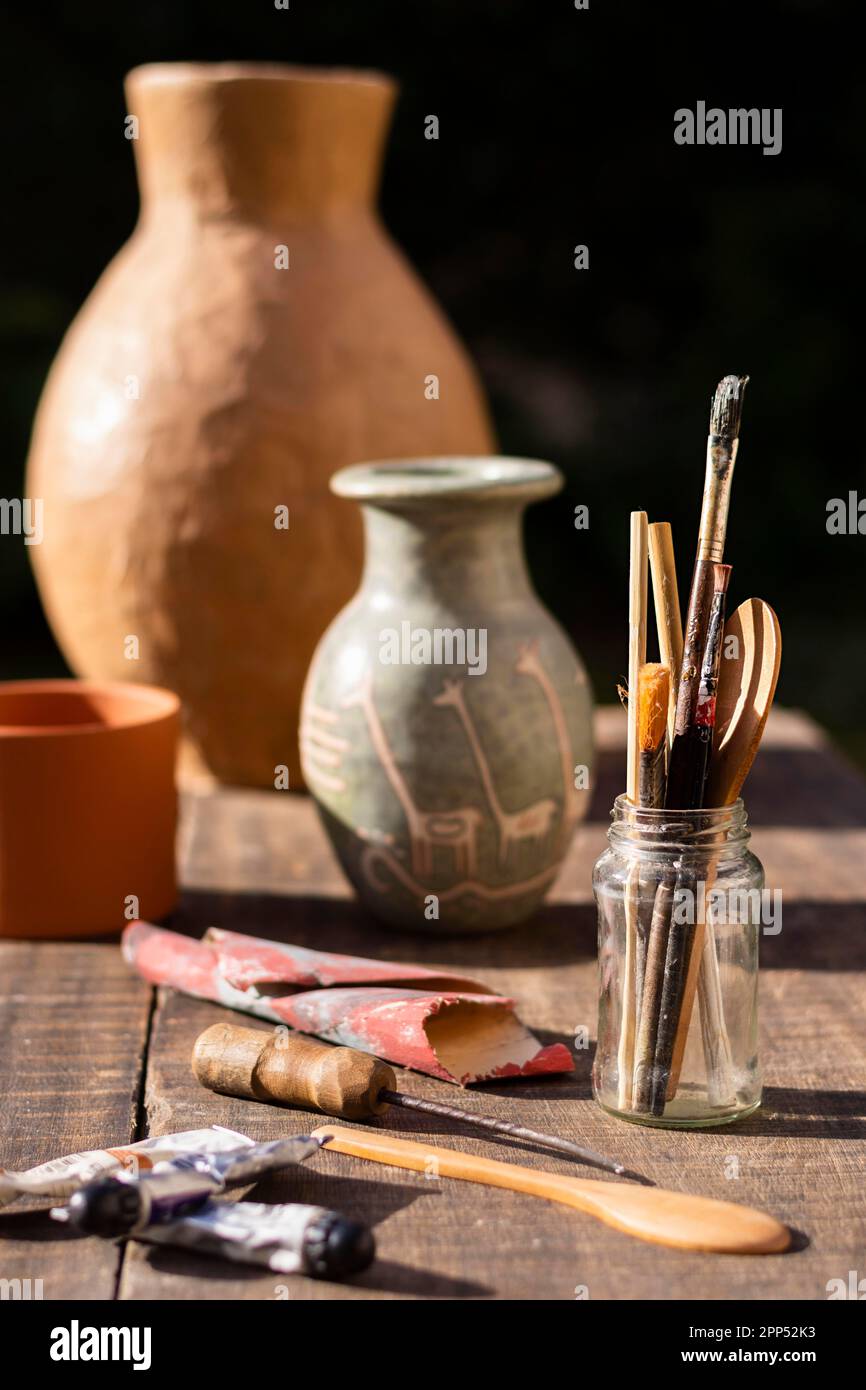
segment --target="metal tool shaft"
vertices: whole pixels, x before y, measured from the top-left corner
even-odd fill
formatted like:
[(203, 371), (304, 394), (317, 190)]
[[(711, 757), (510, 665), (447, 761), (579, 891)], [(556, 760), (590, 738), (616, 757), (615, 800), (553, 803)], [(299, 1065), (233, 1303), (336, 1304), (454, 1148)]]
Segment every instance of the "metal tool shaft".
[(590, 1149), (585, 1148), (567, 1140), (512, 1123), (477, 1114), (436, 1102), (418, 1098), (399, 1092), (383, 1089), (380, 1093), (380, 1099), (396, 1106), (442, 1117), (525, 1141), (529, 1141), (563, 1153), (584, 1163), (647, 1184), (647, 1179), (628, 1170), (622, 1165)]

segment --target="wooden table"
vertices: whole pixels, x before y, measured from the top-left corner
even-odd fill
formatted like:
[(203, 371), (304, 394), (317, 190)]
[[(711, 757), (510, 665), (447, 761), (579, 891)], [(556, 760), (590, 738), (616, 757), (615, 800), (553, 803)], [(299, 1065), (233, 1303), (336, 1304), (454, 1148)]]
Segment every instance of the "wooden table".
[[(45, 1299), (506, 1298), (537, 1299), (827, 1299), (827, 1280), (866, 1274), (864, 1026), (866, 787), (804, 716), (776, 712), (747, 789), (756, 850), (766, 865), (768, 887), (784, 890), (783, 930), (762, 941), (761, 1038), (766, 1087), (763, 1111), (736, 1126), (691, 1134), (631, 1127), (601, 1113), (589, 1096), (592, 1047), (577, 1050), (574, 1075), (463, 1093), (463, 1104), (581, 1140), (668, 1186), (768, 1208), (798, 1231), (794, 1253), (760, 1258), (701, 1256), (642, 1244), (581, 1215), (526, 1197), (320, 1154), (290, 1179), (281, 1175), (256, 1189), (260, 1199), (322, 1202), (375, 1224), (380, 1258), (363, 1277), (342, 1286), (283, 1276), (174, 1251), (77, 1238), (48, 1222), (44, 1203), (19, 1203), (0, 1214), (0, 1279), (42, 1279)], [(546, 1040), (572, 1040), (581, 1027), (595, 1035), (595, 917), (590, 884), (591, 866), (603, 846), (608, 809), (622, 780), (624, 727), (619, 711), (603, 710), (598, 719), (600, 756), (592, 807), (546, 910), (533, 924), (517, 933), (471, 939), (416, 939), (389, 934), (363, 914), (340, 875), (308, 800), (283, 793), (201, 789), (185, 792), (180, 847), (184, 895), (174, 924), (197, 935), (211, 924), (344, 952), (419, 960), (481, 974), (502, 993), (517, 996), (522, 1017)], [(303, 1131), (315, 1123), (302, 1113), (219, 1097), (198, 1088), (189, 1071), (190, 1045), (200, 1029), (226, 1014), (215, 1006), (151, 989), (129, 972), (114, 942), (78, 944), (2, 943), (0, 1062), (2, 1159), (8, 1168), (26, 1167), (60, 1154), (218, 1122), (265, 1140)], [(564, 1172), (575, 1171), (566, 1159), (494, 1143), (409, 1112), (389, 1113), (395, 1132)], [(441, 1084), (410, 1073), (404, 1087), (421, 1095), (442, 1096)]]

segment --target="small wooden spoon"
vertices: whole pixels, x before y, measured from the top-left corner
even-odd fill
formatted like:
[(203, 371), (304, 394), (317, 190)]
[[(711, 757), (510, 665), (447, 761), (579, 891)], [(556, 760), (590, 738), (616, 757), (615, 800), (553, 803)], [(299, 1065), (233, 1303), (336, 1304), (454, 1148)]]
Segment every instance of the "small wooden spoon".
[[(778, 619), (772, 608), (763, 600), (752, 598), (742, 604), (726, 623), (716, 708), (714, 746), (704, 804), (709, 807), (728, 805), (738, 797), (756, 755), (774, 697), (781, 662), (781, 632)], [(731, 637), (737, 638), (738, 656), (724, 659)]]
[(382, 1132), (325, 1125), (314, 1130), (314, 1136), (327, 1140), (326, 1149), (389, 1165), (522, 1192), (585, 1211), (614, 1228), (648, 1242), (692, 1250), (745, 1254), (779, 1253), (790, 1247), (790, 1230), (768, 1214), (742, 1205), (650, 1187), (633, 1187), (622, 1183), (574, 1178), (397, 1138)]
[[(726, 622), (717, 698), (714, 743), (704, 805), (713, 808), (731, 804), (737, 799), (754, 761), (775, 694), (781, 659), (781, 633), (778, 617), (764, 600), (753, 598), (742, 603)], [(667, 1092), (669, 1102), (676, 1094), (700, 970), (703, 1007), (716, 1018), (722, 1018), (718, 963), (712, 937), (706, 950), (705, 922), (697, 923), (689, 964)], [(706, 1061), (718, 1104), (730, 1098), (729, 1060), (724, 1030), (705, 1033), (705, 1047), (712, 1046), (715, 1054)], [(725, 657), (732, 637), (737, 639), (736, 656)], [(707, 892), (715, 877), (714, 865), (708, 866)]]

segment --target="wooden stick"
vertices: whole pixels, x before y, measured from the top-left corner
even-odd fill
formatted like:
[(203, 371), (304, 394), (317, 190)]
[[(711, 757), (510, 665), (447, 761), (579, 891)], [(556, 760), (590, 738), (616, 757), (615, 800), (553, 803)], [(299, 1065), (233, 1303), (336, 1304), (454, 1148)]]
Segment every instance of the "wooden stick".
[(660, 656), (670, 673), (668, 728), (668, 741), (672, 743), (675, 729), (677, 696), (677, 683), (682, 665), (683, 635), (671, 526), (667, 521), (650, 524), (648, 531), (649, 554)]
[(627, 797), (633, 804), (638, 805), (639, 753), (638, 724), (638, 682), (640, 668), (646, 661), (648, 578), (648, 526), (646, 512), (631, 512), (630, 543), (628, 682), (629, 687), (627, 761)]
[(656, 891), (649, 935), (636, 1046), (636, 1059), (633, 1094), (635, 1112), (645, 1113), (650, 1110), (655, 1084), (655, 1050), (664, 980), (664, 976), (673, 897), (676, 881), (676, 872), (671, 868), (663, 878)]
[[(648, 575), (648, 525), (646, 512), (631, 512), (630, 537), (628, 681), (629, 687), (627, 753), (627, 797), (634, 806), (638, 804), (639, 785), (638, 688), (640, 667), (646, 662)], [(634, 882), (628, 883), (625, 902), (625, 932), (621, 1020), (618, 1054), (618, 1106), (622, 1111), (631, 1107), (633, 1077), (635, 1019), (637, 1000), (636, 989), (637, 941), (637, 873)]]
[(630, 1186), (624, 1183), (575, 1178), (403, 1139), (375, 1130), (360, 1131), (327, 1124), (314, 1130), (314, 1136), (323, 1140), (325, 1154), (332, 1151), (440, 1178), (451, 1178), (526, 1193), (580, 1210), (621, 1231), (648, 1242), (687, 1249), (740, 1254), (780, 1253), (790, 1247), (791, 1231), (769, 1214), (737, 1204), (645, 1186)]

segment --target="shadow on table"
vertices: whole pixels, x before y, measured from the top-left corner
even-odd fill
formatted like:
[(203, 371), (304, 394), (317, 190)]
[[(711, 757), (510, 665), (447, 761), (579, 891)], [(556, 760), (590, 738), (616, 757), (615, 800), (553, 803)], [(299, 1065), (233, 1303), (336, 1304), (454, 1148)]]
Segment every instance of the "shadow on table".
[[(377, 1258), (369, 1269), (360, 1274), (345, 1279), (338, 1287), (367, 1289), (376, 1292), (414, 1295), (420, 1298), (441, 1298), (490, 1297), (493, 1291), (483, 1285), (396, 1262)], [(215, 1282), (259, 1282), (264, 1275), (278, 1283), (286, 1282), (291, 1297), (291, 1275), (258, 1266), (230, 1262), (219, 1257), (199, 1255), (192, 1251), (154, 1245), (147, 1250), (147, 1262), (155, 1272), (184, 1279), (193, 1278)], [(334, 1284), (322, 1279), (323, 1292)]]
[(481, 971), (487, 966), (514, 968), (558, 966), (595, 958), (597, 933), (595, 905), (547, 905), (521, 929), (468, 936), (439, 932), (429, 935), (402, 933), (386, 928), (354, 901), (326, 897), (184, 890), (180, 905), (165, 925), (197, 938), (210, 926), (321, 950), (430, 965), (446, 962), (450, 970)]
[[(85, 1237), (68, 1226), (54, 1220), (49, 1216), (49, 1207), (31, 1208), (0, 1212), (0, 1240), (23, 1240), (37, 1242), (80, 1239)], [(51, 1205), (63, 1205), (62, 1199), (56, 1199)]]
[[(357, 901), (324, 897), (185, 890), (179, 907), (165, 925), (197, 938), (210, 926), (316, 949), (428, 965), (440, 965), (482, 976), (486, 968), (549, 968), (594, 960), (598, 948), (595, 904), (547, 904), (526, 926), (510, 931), (467, 936), (439, 933), (428, 935), (402, 933), (383, 927)], [(866, 970), (866, 903), (819, 901), (784, 902), (780, 934), (761, 936), (761, 970), (785, 969), (855, 971)]]
[[(866, 828), (866, 783), (861, 774), (831, 747), (820, 749), (765, 747), (760, 750), (746, 784), (745, 799), (750, 819), (754, 826), (821, 828)], [(594, 776), (589, 819), (606, 822), (616, 796), (623, 791), (625, 753), (605, 750), (599, 754)]]
[(785, 1088), (768, 1086), (764, 1088), (761, 1110), (737, 1123), (734, 1130), (739, 1134), (777, 1136), (787, 1138), (866, 1139), (866, 1092), (802, 1088)]
[[(441, 1195), (441, 1188), (435, 1182), (425, 1183), (421, 1177), (416, 1185), (394, 1181), (391, 1173), (360, 1179), (342, 1176), (329, 1169), (320, 1172), (306, 1167), (303, 1174), (303, 1191), (292, 1194), (291, 1179), (286, 1192), (278, 1174), (258, 1184), (246, 1197), (257, 1202), (282, 1202), (300, 1199), (306, 1204), (335, 1209), (345, 1216), (370, 1226), (374, 1231), (396, 1212), (410, 1206), (419, 1199), (435, 1199)], [(377, 1259), (369, 1269), (344, 1281), (347, 1286), (432, 1298), (487, 1297), (493, 1292), (483, 1285), (394, 1261)], [(159, 1246), (148, 1250), (148, 1262), (156, 1271), (188, 1278), (193, 1277), (216, 1281), (259, 1280), (267, 1271), (264, 1267), (234, 1263), (186, 1249)], [(276, 1271), (269, 1271), (275, 1279), (287, 1278)]]

